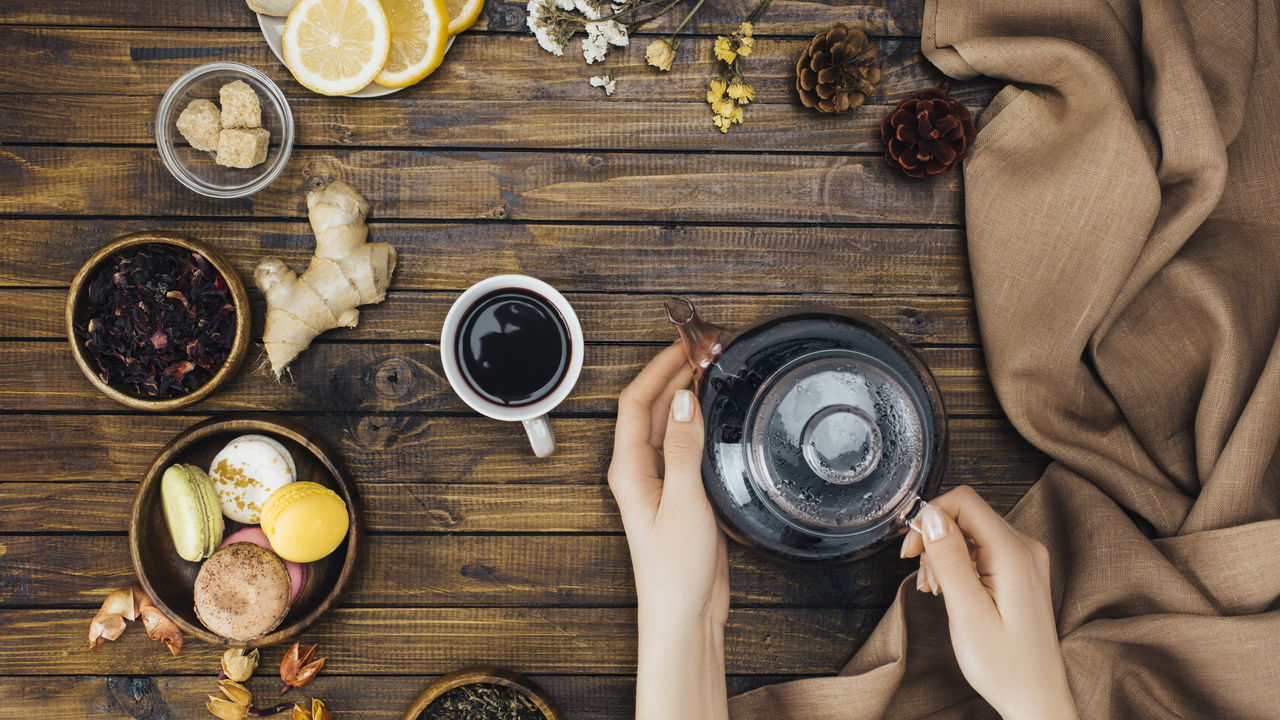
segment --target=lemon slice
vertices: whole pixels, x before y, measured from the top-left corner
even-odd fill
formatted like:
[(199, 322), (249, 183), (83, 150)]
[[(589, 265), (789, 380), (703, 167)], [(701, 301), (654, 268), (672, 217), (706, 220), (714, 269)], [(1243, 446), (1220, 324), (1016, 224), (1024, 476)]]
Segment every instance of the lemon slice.
[(326, 95), (344, 95), (358, 91), (374, 80), (386, 62), (391, 44), (391, 32), (387, 17), (378, 0), (300, 0), (289, 14), (281, 38), (284, 62), (299, 83), (315, 92)]
[(385, 64), (374, 80), (380, 85), (391, 87), (406, 87), (423, 79), (438, 67), (442, 61), (447, 47), (449, 18), (444, 0), (383, 0), (382, 5), (387, 15), (391, 29), (391, 48)]
[(483, 7), (484, 0), (447, 0), (447, 8), (450, 20), (448, 30), (450, 37), (471, 27), (477, 20)]

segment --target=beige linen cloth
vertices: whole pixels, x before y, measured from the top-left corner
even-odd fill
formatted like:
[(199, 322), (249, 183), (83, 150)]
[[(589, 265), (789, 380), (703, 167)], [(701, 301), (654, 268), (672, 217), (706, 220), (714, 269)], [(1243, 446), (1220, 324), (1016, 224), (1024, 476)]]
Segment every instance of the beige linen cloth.
[[(1021, 433), (1055, 461), (1008, 517), (1019, 529), (1044, 541), (1052, 553), (1057, 618), (1071, 686), (1082, 718), (1280, 718), (1280, 227), (1280, 70), (1276, 0), (932, 0), (926, 4), (923, 46), (928, 59), (953, 78), (987, 75), (1010, 83), (983, 114), (976, 142), (964, 168), (968, 241), (981, 335), (992, 381), (1005, 411)], [(994, 711), (968, 687), (952, 657), (942, 602), (917, 593), (911, 583), (840, 676), (792, 682), (747, 693), (731, 701), (736, 719), (848, 720), (853, 718), (994, 717)]]

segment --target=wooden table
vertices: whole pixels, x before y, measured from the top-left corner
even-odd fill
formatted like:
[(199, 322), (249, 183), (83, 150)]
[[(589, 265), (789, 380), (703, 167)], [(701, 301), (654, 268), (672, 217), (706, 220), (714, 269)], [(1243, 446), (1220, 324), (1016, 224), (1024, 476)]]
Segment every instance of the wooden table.
[[(634, 594), (624, 539), (605, 481), (615, 397), (656, 348), (674, 337), (659, 312), (664, 293), (694, 294), (708, 317), (730, 324), (803, 303), (830, 303), (875, 315), (914, 341), (934, 368), (949, 406), (954, 437), (947, 484), (970, 483), (1006, 511), (1038, 475), (1045, 461), (1010, 430), (988, 385), (976, 333), (964, 247), (961, 173), (912, 182), (884, 165), (877, 127), (889, 104), (942, 79), (919, 54), (920, 4), (913, 0), (873, 0), (848, 8), (798, 0), (773, 0), (746, 71), (759, 92), (743, 126), (725, 137), (713, 128), (702, 95), (713, 71), (710, 42), (749, 11), (749, 3), (711, 0), (693, 24), (672, 73), (659, 75), (643, 64), (646, 35), (608, 59), (619, 88), (611, 99), (586, 83), (599, 69), (542, 52), (525, 29), (523, 3), (491, 0), (478, 28), (461, 36), (438, 73), (417, 87), (377, 101), (329, 99), (302, 90), (272, 56), (240, 0), (140, 4), (127, 0), (8, 0), (1, 5), (0, 127), (0, 560), (0, 718), (201, 718), (219, 652), (194, 640), (174, 659), (137, 629), (94, 653), (84, 649), (88, 622), (107, 590), (132, 583), (125, 532), (136, 479), (166, 440), (203, 417), (249, 409), (284, 413), (313, 426), (340, 449), (360, 482), (371, 530), (365, 563), (346, 602), (309, 634), (330, 662), (308, 692), (330, 700), (339, 717), (396, 718), (433, 675), (473, 663), (496, 662), (533, 675), (578, 719), (629, 717), (634, 667)], [(224, 249), (245, 278), (268, 251), (301, 269), (313, 246), (304, 211), (305, 191), (334, 177), (354, 183), (374, 203), (373, 236), (400, 249), (394, 288), (383, 305), (363, 310), (358, 329), (329, 333), (294, 365), (294, 382), (279, 384), (247, 369), (232, 385), (186, 412), (156, 416), (130, 412), (94, 391), (73, 365), (60, 324), (66, 288), (79, 263), (107, 239), (142, 228), (184, 231)], [(442, 376), (436, 343), (444, 312), (459, 291), (481, 277), (504, 272), (535, 274), (564, 290), (582, 317), (589, 347), (581, 382), (555, 418), (561, 449), (546, 461), (532, 458), (519, 427), (478, 418), (452, 394)], [(726, 647), (732, 690), (838, 670), (873, 628), (909, 567), (890, 553), (841, 569), (790, 569), (736, 550), (731, 553), (733, 600)], [(244, 61), (269, 73), (288, 94), (300, 130), (292, 162), (273, 186), (251, 199), (222, 201), (198, 197), (170, 177), (158, 160), (151, 127), (160, 94), (183, 71), (212, 59)], [(834, 119), (799, 109), (791, 88), (793, 60), (812, 34), (839, 20), (863, 23), (877, 37), (887, 74), (873, 105)], [(955, 89), (975, 110), (988, 102), (996, 85), (978, 81)], [(283, 649), (272, 648), (253, 687), (267, 694)]]

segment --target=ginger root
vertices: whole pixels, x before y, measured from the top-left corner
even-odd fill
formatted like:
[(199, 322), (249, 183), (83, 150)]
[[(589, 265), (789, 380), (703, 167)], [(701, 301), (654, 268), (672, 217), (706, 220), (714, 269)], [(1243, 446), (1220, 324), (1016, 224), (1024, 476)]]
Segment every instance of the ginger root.
[(358, 305), (382, 302), (396, 264), (396, 250), (388, 243), (368, 243), (365, 219), (370, 206), (357, 190), (345, 182), (335, 181), (324, 188), (310, 192), (307, 199), (309, 217), (316, 240), (316, 250), (306, 271), (300, 277), (276, 257), (265, 257), (255, 268), (254, 281), (266, 297), (267, 309), (264, 343), (272, 371), (278, 379), (286, 368), (319, 334), (336, 327), (355, 327), (359, 316)]

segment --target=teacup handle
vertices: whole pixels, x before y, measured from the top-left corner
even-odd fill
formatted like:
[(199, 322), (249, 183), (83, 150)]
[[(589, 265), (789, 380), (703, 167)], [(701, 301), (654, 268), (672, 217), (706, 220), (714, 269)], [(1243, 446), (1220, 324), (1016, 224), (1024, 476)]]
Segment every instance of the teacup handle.
[(538, 457), (546, 457), (552, 454), (556, 448), (555, 437), (549, 419), (545, 414), (536, 418), (522, 421), (534, 453)]

